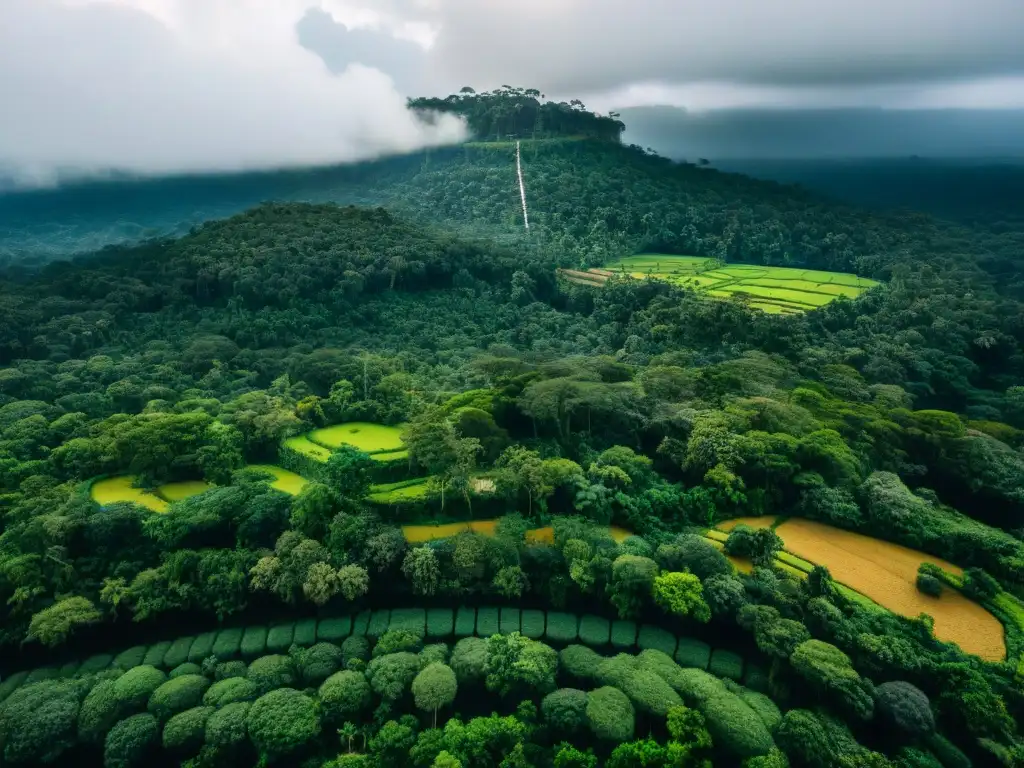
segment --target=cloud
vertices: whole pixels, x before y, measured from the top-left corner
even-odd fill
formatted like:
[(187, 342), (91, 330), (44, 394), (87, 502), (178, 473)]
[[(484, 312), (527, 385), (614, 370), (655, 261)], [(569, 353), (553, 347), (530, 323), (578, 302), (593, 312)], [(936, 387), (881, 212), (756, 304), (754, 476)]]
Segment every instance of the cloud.
[(370, 67), (389, 75), (398, 91), (406, 96), (437, 93), (438, 84), (432, 76), (427, 52), (423, 46), (412, 40), (399, 38), (389, 32), (374, 28), (350, 27), (337, 21), (332, 14), (321, 8), (313, 8), (308, 11), (297, 24), (298, 40), (304, 47), (318, 55), (332, 72), (340, 73), (355, 63)]
[(763, 108), (722, 109), (699, 113), (668, 107), (646, 107), (622, 110), (622, 117), (628, 126), (623, 141), (652, 147), (665, 156), (693, 161), (703, 157), (717, 160), (734, 159), (817, 159), (904, 157), (916, 154), (929, 157), (1024, 156), (1024, 110), (966, 110), (944, 109), (897, 110), (877, 109), (785, 109)]
[(387, 75), (354, 61), (342, 72), (333, 74), (319, 57), (300, 46), (295, 28), (310, 3), (297, 0), (4, 0), (0, 4), (0, 172), (27, 181), (46, 182), (61, 174), (88, 174), (113, 170), (144, 174), (252, 169), (332, 163), (460, 140), (464, 127), (453, 119), (431, 126), (420, 125), (405, 109), (403, 99)]
[(1016, 0), (835, 0), (645, 0), (641, 3), (624, 3), (619, 0), (512, 0), (436, 0), (435, 20), (441, 27), (432, 53), (452, 72), (471, 73), (492, 84), (515, 76), (521, 84), (566, 92), (595, 92), (640, 82), (684, 83), (709, 81), (786, 86), (826, 85), (833, 86), (953, 80), (1024, 72), (1024, 3)]

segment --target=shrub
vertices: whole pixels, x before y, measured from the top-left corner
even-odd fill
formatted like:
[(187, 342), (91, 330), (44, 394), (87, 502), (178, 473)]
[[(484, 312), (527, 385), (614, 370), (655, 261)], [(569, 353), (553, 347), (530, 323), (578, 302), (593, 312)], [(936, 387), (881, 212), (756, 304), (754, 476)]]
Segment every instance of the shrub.
[(353, 659), (358, 659), (364, 661), (369, 661), (371, 654), (370, 642), (364, 635), (352, 635), (344, 640), (341, 646), (343, 657), (346, 663)]
[(205, 734), (205, 743), (212, 747), (224, 749), (239, 747), (247, 738), (246, 718), (252, 703), (246, 702), (236, 702), (228, 704), (212, 713), (206, 721)]
[(711, 655), (708, 671), (717, 676), (731, 679), (737, 681), (742, 680), (743, 666), (743, 658), (737, 654), (723, 649), (715, 649)]
[(714, 744), (740, 760), (768, 753), (774, 745), (771, 735), (762, 718), (738, 696), (724, 689), (724, 685), (720, 690), (710, 695), (698, 708), (704, 716)]
[(59, 669), (55, 667), (42, 667), (31, 671), (25, 681), (26, 685), (47, 680), (58, 679), (60, 675)]
[(148, 703), (148, 711), (163, 723), (175, 714), (200, 705), (204, 694), (210, 683), (205, 677), (198, 675), (186, 675), (169, 680), (158, 687), (151, 696)]
[(482, 638), (474, 637), (466, 637), (457, 642), (452, 653), (450, 665), (455, 673), (460, 686), (483, 681), (486, 674), (485, 670), (487, 658), (487, 641)]
[(233, 678), (243, 678), (247, 676), (248, 667), (245, 662), (238, 660), (229, 660), (216, 665), (214, 669), (214, 679), (218, 681)]
[(370, 621), (371, 613), (369, 610), (364, 610), (355, 616), (353, 620), (352, 635), (365, 636), (367, 632)]
[(250, 680), (239, 677), (232, 677), (213, 683), (205, 693), (202, 700), (203, 705), (216, 708), (220, 708), (229, 704), (238, 702), (253, 701), (260, 695), (258, 686)]
[(201, 663), (212, 654), (217, 635), (217, 632), (208, 632), (198, 635), (188, 651), (188, 661), (196, 663)]
[(352, 628), (352, 620), (351, 616), (325, 618), (320, 620), (317, 625), (316, 637), (317, 641), (335, 642), (339, 642), (350, 635)]
[[(687, 705), (701, 710), (704, 703), (710, 698), (722, 692), (727, 692), (722, 681), (706, 672), (692, 668), (680, 668), (677, 674), (669, 681), (682, 697)], [(644, 666), (642, 658), (640, 666)]]
[(384, 655), (405, 651), (417, 653), (423, 648), (422, 635), (405, 630), (389, 630), (382, 635), (374, 647), (372, 654), (374, 658)]
[(104, 768), (132, 768), (146, 764), (150, 755), (158, 743), (160, 736), (159, 725), (155, 717), (149, 714), (138, 714), (121, 721), (114, 725), (106, 736), (104, 750)]
[(691, 667), (706, 670), (710, 662), (711, 648), (707, 643), (691, 638), (682, 637), (678, 639), (678, 643), (675, 655), (676, 662), (683, 667)]
[(426, 637), (448, 637), (452, 635), (454, 630), (454, 612), (449, 609), (438, 609), (432, 608), (427, 611), (426, 618)]
[(587, 723), (587, 694), (580, 690), (572, 688), (561, 688), (545, 696), (541, 703), (541, 712), (546, 723), (559, 738), (579, 732)]
[(126, 670), (143, 665), (148, 650), (146, 646), (139, 645), (125, 650), (115, 656), (111, 666)]
[(447, 643), (434, 643), (424, 647), (422, 651), (418, 653), (421, 669), (431, 663), (438, 662), (447, 664), (450, 653)]
[(532, 609), (523, 609), (521, 613), (520, 621), (522, 634), (531, 639), (539, 639), (544, 636), (546, 623), (544, 611)]
[(861, 677), (853, 667), (850, 658), (837, 647), (823, 641), (811, 639), (799, 644), (789, 659), (794, 670), (820, 692), (828, 692), (836, 698), (850, 711), (866, 721), (872, 717), (874, 708), (873, 687), (870, 680)]
[(919, 573), (916, 578), (916, 586), (919, 591), (926, 595), (933, 597), (941, 597), (943, 586), (941, 581), (937, 578), (931, 575), (924, 573)]
[(164, 666), (163, 662), (167, 652), (172, 645), (171, 641), (161, 641), (149, 647), (143, 660), (143, 664), (156, 667)]
[(420, 668), (417, 655), (409, 652), (400, 652), (374, 658), (367, 667), (366, 676), (371, 688), (384, 699), (390, 701), (397, 701), (408, 689)]
[(581, 617), (579, 627), (579, 638), (581, 642), (589, 646), (595, 646), (599, 647), (608, 645), (610, 641), (610, 622), (606, 619), (593, 615), (585, 615)]
[(262, 655), (266, 652), (267, 631), (266, 627), (260, 626), (250, 626), (245, 629), (240, 646), (240, 651), (243, 659), (250, 660)]
[(935, 723), (928, 696), (911, 683), (903, 681), (894, 681), (880, 684), (875, 690), (875, 699), (877, 712), (886, 723), (894, 727), (911, 739), (916, 739), (934, 733)]
[(52, 762), (75, 743), (77, 723), (81, 702), (89, 685), (82, 681), (60, 680), (48, 680), (22, 686), (10, 695), (0, 708), (0, 744), (3, 748), (3, 761), (7, 764), (22, 762)]
[(945, 768), (972, 768), (972, 761), (955, 745), (942, 735), (935, 733), (927, 739), (927, 746), (940, 761)]
[(476, 620), (476, 609), (468, 607), (461, 607), (457, 610), (454, 627), (454, 634), (458, 637), (467, 637), (475, 634)]
[(108, 669), (113, 661), (113, 655), (104, 653), (95, 655), (85, 660), (79, 669), (77, 675), (83, 676), (100, 672)]
[(548, 641), (558, 643), (574, 643), (578, 638), (578, 619), (576, 615), (561, 612), (549, 611), (547, 615), (547, 621), (545, 637)]
[(308, 618), (297, 621), (294, 626), (293, 643), (301, 647), (306, 648), (313, 646), (317, 641), (317, 620), (312, 618)]
[(295, 685), (297, 681), (293, 661), (289, 656), (274, 654), (257, 658), (249, 666), (247, 677), (257, 688), (261, 695), (278, 688), (291, 687)]
[(665, 653), (652, 649), (648, 649), (637, 655), (635, 661), (636, 668), (652, 672), (660, 676), (678, 693), (682, 695), (687, 686), (684, 670)]
[(320, 687), (318, 693), (321, 708), (325, 719), (333, 724), (340, 724), (345, 721), (355, 719), (369, 708), (372, 702), (371, 689), (364, 676), (358, 673), (346, 670), (336, 673), (327, 679)]
[(272, 654), (281, 654), (286, 653), (292, 644), (294, 633), (294, 623), (285, 623), (272, 626), (269, 630), (266, 642), (266, 650)]
[(676, 559), (672, 564), (676, 569), (684, 568), (698, 577), (702, 582), (713, 575), (732, 574), (732, 565), (724, 555), (713, 545), (701, 536), (694, 534), (682, 534), (675, 539), (674, 546), (680, 548), (674, 550), (673, 554)]
[(195, 638), (191, 636), (186, 636), (173, 641), (163, 659), (163, 666), (172, 669), (188, 661), (188, 653)]
[(114, 691), (115, 681), (108, 680), (99, 682), (89, 693), (82, 704), (78, 716), (77, 725), (78, 739), (85, 743), (98, 745), (102, 743), (107, 733), (122, 716), (117, 697)]
[(637, 645), (642, 650), (658, 650), (663, 652), (670, 657), (675, 653), (677, 643), (676, 638), (673, 634), (662, 628), (656, 626), (644, 624), (640, 626), (637, 639)]
[(606, 686), (613, 686), (621, 689), (625, 684), (625, 679), (634, 673), (639, 667), (637, 658), (628, 654), (620, 653), (613, 657), (602, 659), (596, 671), (596, 677), (598, 684)]
[(370, 617), (365, 634), (372, 638), (378, 638), (387, 631), (390, 621), (390, 609), (374, 610)]
[(212, 650), (213, 655), (222, 661), (234, 659), (239, 655), (243, 636), (245, 630), (242, 628), (229, 628), (220, 631), (217, 635)]
[(252, 704), (247, 714), (246, 723), (250, 738), (261, 754), (273, 759), (288, 754), (305, 745), (320, 733), (320, 724), (315, 700), (292, 688), (282, 688), (267, 693)]
[(499, 609), (491, 607), (481, 607), (477, 609), (476, 624), (476, 635), (482, 638), (486, 638), (499, 633)]
[(606, 741), (622, 743), (633, 739), (635, 726), (635, 713), (632, 704), (627, 696), (616, 688), (606, 686), (587, 693), (586, 715), (588, 724), (595, 737)]
[(767, 695), (749, 690), (743, 689), (736, 695), (758, 715), (770, 732), (774, 732), (782, 720), (782, 714), (777, 705)]
[(345, 661), (343, 653), (339, 647), (330, 643), (318, 643), (298, 654), (301, 679), (306, 686), (318, 686), (331, 675), (340, 669)]
[(679, 695), (662, 677), (648, 670), (638, 669), (623, 677), (621, 689), (639, 710), (646, 712), (657, 717), (665, 717), (672, 707), (681, 706), (683, 702)]
[(424, 638), (426, 631), (426, 611), (421, 608), (407, 608), (405, 609), (395, 609), (391, 611), (388, 629), (395, 630), (406, 631)]
[(204, 743), (206, 723), (214, 711), (213, 707), (196, 707), (175, 715), (169, 719), (163, 729), (162, 740), (164, 749), (184, 756), (196, 754)]
[[(80, 666), (80, 662), (77, 660), (71, 660), (60, 667), (60, 675), (62, 678), (66, 678), (75, 676)], [(0, 694), (0, 702), (4, 697)], [(139, 664), (143, 663), (141, 660)]]
[(203, 670), (200, 664), (190, 662), (186, 662), (175, 667), (170, 672), (168, 677), (172, 679), (186, 675), (203, 675)]
[(584, 683), (591, 683), (596, 679), (599, 666), (605, 659), (590, 648), (582, 645), (569, 645), (559, 653), (560, 667), (575, 680)]
[(614, 647), (622, 649), (631, 648), (635, 646), (637, 637), (637, 626), (633, 621), (625, 620), (613, 620), (611, 630), (611, 643)]
[(510, 634), (513, 632), (519, 632), (521, 627), (521, 614), (519, 609), (503, 607), (500, 610), (499, 630), (503, 634)]
[(762, 667), (756, 664), (748, 663), (746, 665), (742, 682), (744, 686), (752, 690), (762, 693), (767, 693), (769, 689), (769, 673)]
[(121, 708), (119, 718), (143, 710), (154, 692), (168, 680), (168, 675), (152, 666), (144, 665), (129, 670), (114, 682), (112, 691)]
[(16, 690), (20, 686), (24, 683), (28, 676), (28, 671), (20, 671), (9, 676), (0, 683), (0, 702), (2, 702)]

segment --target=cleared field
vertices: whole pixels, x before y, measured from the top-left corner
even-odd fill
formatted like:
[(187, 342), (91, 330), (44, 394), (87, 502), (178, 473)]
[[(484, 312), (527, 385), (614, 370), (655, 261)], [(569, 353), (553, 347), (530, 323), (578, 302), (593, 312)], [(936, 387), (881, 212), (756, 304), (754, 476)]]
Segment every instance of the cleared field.
[(598, 287), (615, 275), (629, 276), (637, 279), (656, 278), (687, 287), (717, 298), (743, 301), (752, 307), (773, 314), (793, 314), (821, 307), (840, 296), (854, 298), (879, 283), (869, 279), (846, 273), (835, 273), (819, 270), (746, 264), (724, 264), (704, 257), (660, 254), (640, 254), (615, 261), (599, 269), (558, 271), (569, 281)]
[(827, 566), (836, 581), (846, 585), (893, 612), (911, 618), (925, 612), (934, 618), (934, 633), (941, 640), (956, 643), (965, 651), (990, 661), (1004, 660), (1006, 653), (1003, 627), (992, 614), (954, 590), (944, 590), (940, 598), (932, 598), (918, 591), (915, 585), (918, 566), (923, 562), (932, 563), (958, 576), (963, 570), (948, 562), (904, 547), (808, 520), (794, 519), (782, 523), (776, 530), (785, 543), (786, 550), (807, 561)]
[(156, 491), (160, 497), (169, 502), (173, 502), (180, 501), (199, 494), (211, 489), (214, 486), (204, 481), (185, 481), (169, 483), (157, 487)]
[(308, 483), (306, 479), (295, 473), (274, 465), (251, 465), (247, 468), (263, 471), (272, 474), (276, 479), (270, 483), (271, 487), (294, 496), (299, 494)]
[(430, 478), (424, 478), (419, 482), (415, 483), (401, 482), (371, 486), (370, 493), (367, 499), (379, 503), (388, 503), (420, 498), (424, 498), (428, 495), (430, 487), (428, 482)]
[(769, 516), (744, 517), (731, 519), (723, 522), (717, 525), (718, 529), (726, 532), (730, 531), (738, 525), (743, 524), (755, 529), (762, 528), (768, 528), (772, 526), (777, 518), (769, 515)]
[(169, 504), (158, 496), (143, 489), (133, 487), (135, 478), (131, 476), (118, 476), (94, 482), (91, 488), (91, 496), (101, 507), (118, 502), (130, 502), (138, 504), (158, 513), (166, 512), (169, 508)]
[(305, 435), (290, 438), (284, 441), (284, 446), (317, 461), (326, 462), (331, 455), (331, 451), (324, 447), (311, 442)]
[(400, 436), (401, 427), (362, 422), (352, 422), (314, 430), (307, 435), (311, 442), (334, 450), (344, 445), (350, 445), (369, 454), (398, 452), (405, 448)]
[[(496, 519), (436, 525), (410, 525), (402, 527), (403, 533), (407, 541), (416, 544), (451, 537), (464, 532), (473, 532), (484, 535), (494, 536), (498, 520)], [(554, 532), (551, 526), (533, 529), (527, 532), (527, 540), (536, 543), (551, 543), (554, 539)], [(612, 537), (616, 542), (620, 542), (632, 535), (629, 531), (612, 525), (609, 530)]]

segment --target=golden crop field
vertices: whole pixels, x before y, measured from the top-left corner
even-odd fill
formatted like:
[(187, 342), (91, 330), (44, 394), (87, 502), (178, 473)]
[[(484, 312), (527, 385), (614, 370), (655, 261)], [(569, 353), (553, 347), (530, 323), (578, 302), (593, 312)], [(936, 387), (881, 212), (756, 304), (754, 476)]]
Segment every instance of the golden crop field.
[(157, 487), (157, 491), (158, 495), (167, 501), (171, 502), (180, 501), (204, 492), (214, 487), (210, 484), (203, 481), (183, 481), (168, 483)]
[(955, 590), (945, 589), (940, 598), (931, 598), (916, 589), (917, 569), (922, 562), (929, 562), (958, 575), (963, 570), (948, 562), (901, 546), (805, 519), (792, 519), (781, 524), (776, 531), (783, 540), (786, 550), (808, 561), (827, 566), (835, 580), (852, 588), (897, 614), (913, 618), (924, 612), (934, 617), (934, 632), (938, 639), (958, 644), (963, 650), (990, 661), (1004, 660), (1006, 653), (1003, 627), (993, 615)]
[(295, 473), (274, 465), (251, 465), (247, 468), (263, 471), (273, 475), (276, 479), (270, 483), (271, 487), (294, 496), (299, 494), (308, 483), (306, 479)]

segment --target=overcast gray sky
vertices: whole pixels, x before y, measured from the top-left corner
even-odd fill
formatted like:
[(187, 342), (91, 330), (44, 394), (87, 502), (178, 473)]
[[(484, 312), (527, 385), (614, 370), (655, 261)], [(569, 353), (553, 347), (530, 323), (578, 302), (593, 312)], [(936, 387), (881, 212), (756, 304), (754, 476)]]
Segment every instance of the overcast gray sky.
[(1024, 108), (1024, 0), (635, 0), (209, 0), (0, 0), (0, 171), (15, 168), (22, 177), (45, 180), (61, 169), (163, 172), (252, 168), (340, 161), (459, 139), (460, 127), (449, 121), (431, 129), (419, 125), (402, 110), (405, 94), (446, 93), (464, 84), (484, 89), (505, 83), (539, 88), (556, 97), (581, 97), (598, 109), (658, 106), (686, 107), (681, 126), (696, 113), (749, 114), (751, 109), (816, 110), (821, 108), (882, 107), (891, 110)]

